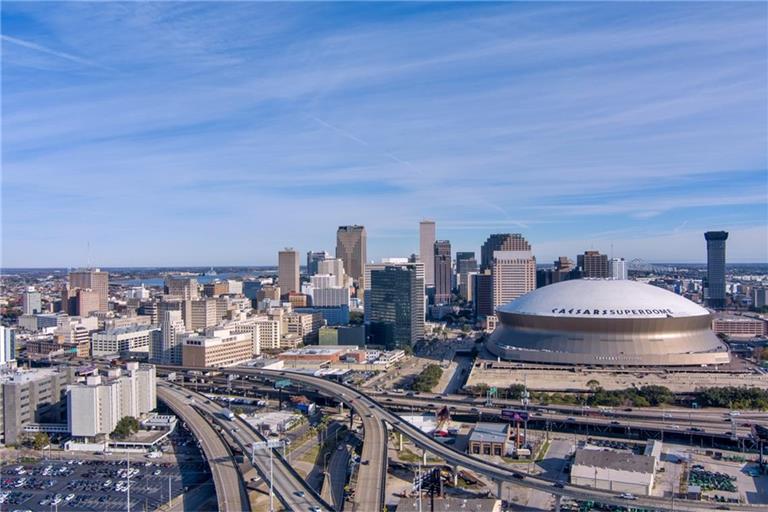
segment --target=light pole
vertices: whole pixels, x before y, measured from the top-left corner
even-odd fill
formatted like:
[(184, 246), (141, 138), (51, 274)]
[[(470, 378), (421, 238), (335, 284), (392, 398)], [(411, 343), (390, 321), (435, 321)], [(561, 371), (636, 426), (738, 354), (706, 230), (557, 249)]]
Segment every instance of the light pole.
[(267, 448), (269, 452), (270, 470), (269, 468), (270, 492), (270, 506), (269, 511), (274, 512), (274, 491), (273, 460), (273, 449), (280, 447), (282, 441), (265, 441), (252, 444), (252, 463), (255, 467), (256, 451), (259, 448)]
[(126, 506), (127, 508), (127, 512), (130, 512), (130, 451), (128, 451), (127, 454), (127, 489), (127, 502)]

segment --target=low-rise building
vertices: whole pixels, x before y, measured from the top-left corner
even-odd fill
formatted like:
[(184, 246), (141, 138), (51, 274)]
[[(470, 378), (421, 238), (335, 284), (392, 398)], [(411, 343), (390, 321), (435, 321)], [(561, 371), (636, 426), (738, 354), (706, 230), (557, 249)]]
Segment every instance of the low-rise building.
[(286, 362), (291, 361), (310, 363), (340, 363), (341, 357), (352, 350), (357, 349), (357, 347), (318, 347), (307, 347), (288, 350), (279, 354), (278, 358)]
[(728, 316), (713, 319), (713, 329), (716, 334), (723, 334), (735, 338), (749, 338), (757, 336), (765, 336), (768, 332), (768, 321), (762, 318), (745, 316)]
[(503, 456), (507, 455), (509, 447), (510, 431), (510, 425), (507, 423), (477, 423), (470, 436), (468, 444), (468, 450), (470, 454)]
[(230, 329), (214, 329), (203, 335), (190, 335), (185, 338), (183, 344), (182, 361), (184, 366), (203, 367), (212, 366), (210, 367), (232, 366), (245, 362), (253, 358), (253, 342), (251, 333), (245, 332), (237, 334)]
[(630, 452), (593, 449), (576, 449), (575, 457), (571, 469), (570, 484), (609, 490), (615, 492), (625, 492), (642, 495), (650, 495), (654, 482), (655, 458), (650, 455), (638, 455)]
[(110, 356), (115, 355), (124, 356), (130, 353), (143, 352), (149, 354), (153, 333), (159, 331), (159, 327), (149, 327), (145, 325), (132, 325), (134, 326), (122, 327), (92, 334), (91, 348), (91, 352), (94, 357)]
[[(486, 498), (469, 498), (449, 497), (434, 497), (434, 510), (442, 512), (502, 512), (502, 502), (500, 499)], [(403, 497), (399, 501), (396, 508), (396, 512), (418, 512), (421, 508), (418, 498)], [(431, 506), (425, 502), (422, 508), (426, 509)]]
[(324, 326), (319, 329), (319, 345), (346, 345), (365, 346), (365, 327), (362, 325), (354, 326)]

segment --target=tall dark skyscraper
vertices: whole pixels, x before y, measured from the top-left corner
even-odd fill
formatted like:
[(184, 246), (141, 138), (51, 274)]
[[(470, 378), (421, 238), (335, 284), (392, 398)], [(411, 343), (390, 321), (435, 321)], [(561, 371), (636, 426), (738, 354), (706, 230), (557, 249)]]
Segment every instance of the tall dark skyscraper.
[(494, 252), (499, 251), (531, 251), (530, 245), (521, 234), (491, 234), (481, 248), (481, 265), (480, 270), (483, 271), (491, 268), (494, 256)]
[(307, 275), (312, 276), (318, 273), (318, 268), (319, 262), (326, 260), (331, 258), (330, 254), (325, 251), (308, 251), (307, 254)]
[(707, 273), (705, 287), (705, 293), (706, 305), (714, 309), (721, 309), (725, 308), (726, 302), (726, 289), (725, 274), (726, 252), (726, 241), (728, 237), (728, 232), (722, 231), (712, 231), (704, 233), (707, 244)]
[(607, 278), (611, 277), (610, 267), (607, 255), (602, 254), (598, 251), (585, 251), (584, 254), (577, 255), (577, 265), (584, 278)]
[(388, 265), (381, 269), (371, 270), (371, 287), (366, 296), (366, 322), (369, 326), (370, 342), (375, 345), (380, 345), (390, 349), (411, 345), (424, 335), (424, 322), (425, 316), (423, 262)]
[(450, 241), (446, 240), (439, 240), (434, 243), (434, 271), (435, 285), (434, 304), (450, 304), (452, 285), (452, 267), (451, 248)]
[(367, 256), (367, 238), (365, 226), (353, 225), (351, 226), (340, 226), (337, 231), (336, 257), (343, 261), (344, 268), (347, 274), (352, 277), (359, 290), (365, 289), (365, 284), (363, 283)]
[(471, 288), (471, 284), (469, 281), (470, 274), (477, 272), (477, 262), (474, 252), (456, 252), (456, 268), (458, 288), (460, 296), (467, 300), (471, 300), (471, 295), (469, 292)]
[(476, 318), (485, 317), (494, 314), (493, 301), (493, 277), (490, 270), (481, 273), (473, 275), (473, 287), (474, 291), (473, 298), (473, 304), (474, 314)]

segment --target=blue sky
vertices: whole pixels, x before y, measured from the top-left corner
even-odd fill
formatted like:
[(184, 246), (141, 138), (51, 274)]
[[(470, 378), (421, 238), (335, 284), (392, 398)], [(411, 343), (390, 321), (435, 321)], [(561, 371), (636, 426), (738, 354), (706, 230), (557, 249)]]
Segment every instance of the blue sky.
[(480, 3), (140, 3), (3, 2), (2, 23), (2, 266), (76, 266), (91, 260), (100, 266), (272, 264), (280, 247), (333, 251), (336, 225), (358, 223), (368, 227), (370, 259), (417, 252), (419, 219), (436, 219), (439, 238), (451, 239), (454, 250), (477, 250), (490, 232), (520, 232), (530, 240), (540, 263), (593, 248), (625, 257), (659, 261), (704, 261), (703, 230), (729, 230), (729, 261), (768, 261), (768, 63), (766, 3)]

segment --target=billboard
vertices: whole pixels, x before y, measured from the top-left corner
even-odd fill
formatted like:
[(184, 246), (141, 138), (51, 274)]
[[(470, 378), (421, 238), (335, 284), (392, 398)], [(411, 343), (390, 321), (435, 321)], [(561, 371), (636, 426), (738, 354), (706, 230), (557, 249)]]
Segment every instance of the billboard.
[(509, 421), (516, 421), (514, 422), (523, 421), (528, 421), (529, 417), (529, 413), (526, 411), (517, 410), (513, 409), (501, 409), (501, 415), (502, 419)]

